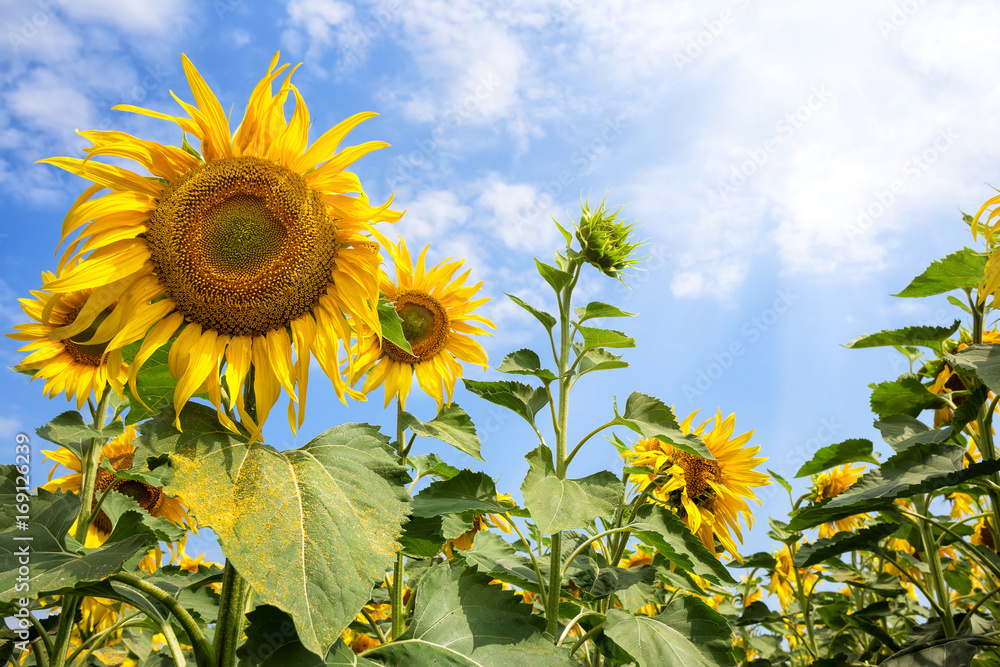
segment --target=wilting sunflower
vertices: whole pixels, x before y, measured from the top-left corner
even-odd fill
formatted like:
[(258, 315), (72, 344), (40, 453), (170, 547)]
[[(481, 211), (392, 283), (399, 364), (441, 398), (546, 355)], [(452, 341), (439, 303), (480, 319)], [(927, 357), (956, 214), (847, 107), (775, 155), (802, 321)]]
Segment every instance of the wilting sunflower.
[[(390, 244), (388, 248), (395, 265), (396, 279), (395, 283), (383, 272), (381, 278), (381, 290), (394, 305), (401, 320), (403, 332), (413, 354), (408, 353), (387, 340), (381, 340), (370, 331), (359, 337), (352, 384), (366, 371), (370, 371), (362, 389), (366, 394), (385, 383), (385, 406), (396, 396), (403, 407), (414, 375), (423, 391), (435, 399), (440, 409), (446, 403), (451, 403), (455, 382), (463, 373), (461, 362), (478, 364), (486, 369), (488, 361), (485, 351), (470, 335), (489, 334), (483, 325), (496, 329), (491, 321), (472, 312), (489, 299), (473, 299), (483, 283), (465, 286), (469, 270), (452, 280), (463, 261), (445, 261), (428, 270), (425, 266), (426, 246), (420, 254), (415, 269), (405, 243), (400, 239), (399, 244)], [(358, 328), (364, 332), (363, 322)]]
[[(124, 105), (115, 108), (175, 122), (185, 132), (200, 140), (201, 155), (189, 147), (166, 146), (115, 131), (81, 131), (92, 144), (85, 160), (61, 157), (44, 161), (94, 182), (70, 209), (63, 226), (63, 240), (78, 232), (60, 262), (72, 267), (44, 286), (50, 293), (94, 289), (86, 308), (73, 323), (50, 334), (59, 339), (74, 337), (93, 324), (95, 315), (117, 301), (124, 328), (100, 327), (94, 340), (114, 350), (144, 338), (129, 374), (133, 383), (143, 363), (157, 350), (170, 342), (169, 369), (178, 382), (173, 399), (177, 412), (199, 389), (206, 391), (224, 423), (231, 423), (222, 411), (222, 369), (230, 402), (257, 433), (283, 389), (290, 396), (289, 420), (293, 430), (303, 421), (310, 358), (314, 354), (341, 399), (351, 392), (340, 375), (338, 344), (349, 350), (351, 333), (346, 314), (378, 334), (378, 251), (366, 233), (382, 239), (371, 223), (398, 220), (401, 214), (382, 206), (371, 206), (356, 176), (344, 169), (364, 155), (388, 144), (374, 141), (336, 151), (345, 134), (373, 113), (359, 113), (340, 123), (308, 145), (309, 110), (287, 73), (275, 95), (271, 85), (286, 69), (275, 55), (266, 74), (253, 90), (242, 122), (232, 135), (225, 110), (186, 56), (182, 62), (197, 105), (178, 101), (189, 116), (175, 116)], [(129, 158), (153, 175), (153, 179), (91, 159), (98, 156)], [(246, 414), (242, 387), (252, 364), (255, 371), (253, 387), (258, 415), (255, 421)], [(283, 108), (291, 93), (295, 98), (294, 115), (286, 121)], [(104, 187), (112, 192), (92, 198)]]
[(731, 531), (742, 541), (740, 518), (741, 513), (748, 527), (753, 526), (753, 516), (745, 499), (757, 500), (751, 488), (771, 484), (768, 475), (753, 470), (767, 459), (755, 457), (760, 447), (743, 447), (751, 438), (753, 431), (734, 437), (735, 414), (723, 419), (718, 410), (712, 430), (705, 431), (712, 418), (696, 428), (691, 428), (696, 411), (679, 424), (685, 434), (693, 433), (701, 438), (716, 460), (709, 460), (679, 450), (655, 438), (640, 440), (633, 449), (622, 453), (631, 466), (652, 468), (652, 474), (635, 474), (630, 477), (637, 490), (642, 491), (653, 485), (652, 496), (676, 512), (712, 553), (716, 553), (716, 537), (735, 560), (741, 560)]
[[(120, 480), (111, 472), (102, 468), (98, 470), (94, 499), (99, 498), (110, 486), (116, 492), (130, 497), (153, 516), (165, 518), (179, 526), (194, 528), (194, 523), (180, 499), (167, 496), (161, 488), (151, 486), (136, 480)], [(65, 448), (52, 451), (42, 451), (46, 458), (54, 461), (74, 472), (56, 479), (51, 478), (55, 468), (50, 472), (50, 481), (40, 487), (49, 491), (59, 490), (79, 494), (82, 486), (81, 462), (75, 453)], [(102, 448), (101, 459), (107, 459), (113, 470), (126, 470), (131, 467), (135, 448), (131, 443), (137, 436), (134, 426), (126, 426), (126, 432), (110, 441)], [(112, 529), (109, 517), (100, 511), (89, 528), (85, 543), (87, 547), (98, 547), (106, 540)]]
[[(33, 379), (45, 379), (44, 392), (50, 399), (63, 392), (69, 401), (75, 396), (78, 410), (83, 407), (91, 393), (99, 395), (109, 383), (117, 393), (121, 392), (127, 377), (127, 370), (119, 350), (113, 350), (105, 357), (106, 345), (91, 344), (89, 340), (96, 329), (96, 325), (71, 337), (56, 340), (50, 337), (51, 332), (73, 324), (86, 305), (93, 290), (85, 290), (64, 294), (53, 294), (41, 290), (32, 292), (33, 299), (20, 299), (21, 307), (34, 322), (14, 326), (17, 333), (7, 334), (12, 339), (29, 342), (19, 350), (30, 353), (15, 369), (33, 372)], [(42, 274), (42, 282), (50, 282), (56, 279), (52, 273), (46, 272)], [(105, 321), (107, 311), (98, 314), (95, 323)]]
[[(940, 395), (951, 394), (957, 392), (964, 392), (968, 389), (962, 379), (947, 362), (942, 362), (942, 366), (931, 384), (927, 386), (929, 392)], [(954, 416), (954, 410), (949, 404), (935, 409), (934, 420), (934, 428), (938, 428), (944, 424), (951, 422)], [(1000, 334), (996, 331), (983, 331), (983, 344), (1000, 344)], [(963, 330), (962, 337), (966, 340), (958, 342), (954, 349), (953, 353), (957, 353), (969, 347), (971, 340), (968, 333)], [(978, 460), (979, 452), (971, 438), (969, 448), (969, 454), (974, 460)], [(957, 408), (963, 403), (967, 395), (963, 393), (952, 397), (952, 401)], [(978, 434), (978, 424), (975, 420), (968, 423), (967, 427), (974, 433)], [(993, 393), (989, 391), (988, 398), (993, 399)]]
[[(813, 499), (817, 502), (837, 496), (854, 483), (864, 473), (865, 464), (860, 464), (855, 467), (851, 464), (845, 464), (818, 475), (814, 478), (813, 489)], [(819, 538), (825, 538), (830, 537), (838, 532), (843, 531), (853, 530), (862, 524), (868, 514), (858, 514), (818, 525)]]
[[(777, 596), (783, 610), (787, 611), (789, 606), (795, 595), (796, 582), (792, 554), (787, 544), (774, 554), (777, 564), (771, 576), (768, 591)], [(798, 568), (798, 575), (808, 598), (818, 581), (817, 568)]]

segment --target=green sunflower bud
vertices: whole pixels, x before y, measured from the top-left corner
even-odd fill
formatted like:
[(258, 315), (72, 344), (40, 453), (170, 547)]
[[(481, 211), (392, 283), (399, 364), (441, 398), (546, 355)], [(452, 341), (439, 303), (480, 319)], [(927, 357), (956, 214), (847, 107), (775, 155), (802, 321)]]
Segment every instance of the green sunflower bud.
[(633, 253), (641, 244), (632, 242), (631, 234), (635, 223), (627, 224), (616, 219), (622, 208), (610, 213), (606, 208), (606, 200), (602, 200), (596, 210), (591, 210), (587, 201), (581, 205), (582, 211), (579, 225), (575, 225), (577, 239), (581, 246), (580, 255), (589, 263), (609, 277), (621, 279), (621, 273), (626, 269), (636, 264), (639, 260), (633, 257)]

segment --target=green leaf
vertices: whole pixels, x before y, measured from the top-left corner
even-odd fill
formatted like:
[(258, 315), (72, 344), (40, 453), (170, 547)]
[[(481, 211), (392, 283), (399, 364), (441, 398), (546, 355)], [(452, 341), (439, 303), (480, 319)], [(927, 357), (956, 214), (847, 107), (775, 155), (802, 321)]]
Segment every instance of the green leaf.
[(573, 310), (580, 323), (592, 318), (613, 317), (634, 317), (635, 313), (629, 313), (620, 309), (615, 306), (600, 302), (592, 302), (583, 307), (578, 307)]
[(507, 408), (520, 415), (533, 425), (535, 416), (548, 402), (547, 395), (542, 387), (535, 388), (522, 383), (511, 381), (479, 381), (463, 379), (466, 388), (470, 391), (490, 402)]
[(873, 446), (872, 441), (865, 439), (850, 439), (845, 441), (824, 447), (817, 451), (811, 460), (802, 466), (796, 474), (796, 478), (812, 475), (840, 465), (862, 461), (868, 462), (878, 465), (879, 461), (872, 456)]
[(402, 528), (402, 533), (399, 539), (403, 552), (407, 555), (416, 558), (432, 558), (440, 552), (446, 541), (443, 531), (441, 517), (421, 517), (411, 516)]
[[(165, 345), (156, 350), (143, 365), (136, 381), (136, 394), (128, 384), (123, 389), (129, 403), (129, 409), (124, 418), (125, 424), (132, 425), (151, 417), (173, 403), (174, 391), (177, 384), (170, 371), (168, 362), (169, 353), (175, 337)], [(142, 342), (137, 342), (123, 348), (123, 356), (127, 364), (132, 362)], [(194, 394), (198, 398), (208, 398), (204, 392)]]
[[(293, 616), (305, 648), (320, 655), (330, 646), (368, 600), (372, 581), (381, 578), (397, 552), (401, 524), (407, 514), (406, 469), (396, 464), (386, 437), (368, 424), (347, 424), (328, 430), (299, 449), (281, 452), (261, 443), (247, 444), (245, 436), (231, 433), (217, 423), (214, 409), (198, 404), (187, 405), (183, 434), (173, 429), (174, 412), (169, 407), (144, 425), (136, 457), (168, 455), (175, 473), (166, 490), (182, 497), (202, 525), (214, 529), (225, 553), (264, 603), (274, 605)], [(281, 576), (275, 576), (275, 563), (282, 563)]]
[[(246, 641), (238, 648), (239, 667), (284, 667), (288, 665), (299, 667), (321, 667), (331, 664), (302, 645), (291, 617), (283, 611), (271, 605), (260, 605), (246, 615), (248, 623), (245, 629)], [(372, 665), (376, 664), (363, 659), (361, 664)], [(359, 664), (352, 661), (346, 664)]]
[(987, 637), (970, 637), (966, 636), (939, 640), (932, 643), (908, 648), (891, 656), (879, 664), (884, 667), (923, 667), (942, 665), (950, 667), (968, 667), (981, 648), (1000, 646), (999, 644)]
[(557, 293), (561, 292), (564, 287), (572, 280), (572, 275), (540, 261), (536, 257), (535, 261), (538, 272), (553, 289)]
[(915, 326), (892, 330), (885, 330), (879, 333), (862, 335), (846, 344), (845, 347), (855, 349), (883, 346), (912, 346), (927, 347), (935, 350), (940, 349), (940, 342), (954, 334), (960, 327), (961, 321), (956, 319), (950, 327), (924, 326)]
[(859, 529), (855, 531), (842, 531), (829, 538), (820, 539), (815, 542), (802, 545), (795, 555), (794, 562), (795, 567), (803, 568), (818, 564), (829, 558), (845, 553), (856, 551), (876, 552), (879, 542), (895, 532), (899, 528), (899, 524), (887, 523), (882, 523)]
[(520, 298), (505, 292), (504, 294), (515, 303), (530, 313), (545, 326), (547, 330), (551, 330), (557, 321), (555, 317), (548, 313), (540, 310), (528, 304)]
[(688, 453), (711, 460), (715, 458), (705, 444), (696, 435), (682, 433), (671, 409), (658, 399), (638, 392), (634, 392), (627, 398), (624, 414), (619, 415), (615, 406), (615, 423), (626, 426), (646, 438), (656, 438)]
[(409, 343), (406, 339), (402, 327), (402, 321), (392, 303), (380, 299), (377, 310), (382, 331), (382, 337), (409, 354), (413, 354)]
[(902, 297), (921, 297), (944, 293), (957, 289), (973, 288), (978, 286), (983, 279), (987, 256), (968, 248), (963, 249), (934, 262), (920, 275), (915, 278), (905, 289), (895, 296)]
[(100, 441), (105, 441), (120, 435), (125, 431), (121, 422), (113, 422), (100, 429), (96, 429), (85, 423), (79, 412), (73, 411), (67, 411), (58, 416), (45, 425), (36, 429), (36, 433), (44, 439), (64, 447), (76, 454), (79, 459), (83, 459), (83, 453), (93, 439)]
[(914, 374), (906, 374), (894, 381), (887, 381), (872, 386), (871, 405), (872, 411), (882, 417), (898, 414), (905, 414), (914, 417), (925, 409), (938, 407), (946, 402), (941, 397), (929, 391)]
[(481, 455), (481, 445), (473, 423), (468, 414), (455, 403), (443, 407), (432, 421), (424, 423), (411, 414), (405, 412), (401, 415), (399, 423), (401, 428), (408, 428), (414, 433), (425, 438), (435, 438), (453, 446), (460, 451), (481, 461), (485, 461)]
[(777, 567), (777, 561), (771, 553), (765, 552), (757, 552), (749, 556), (744, 557), (742, 562), (734, 562), (727, 565), (731, 568), (735, 568), (750, 569), (759, 568), (772, 571)]
[(655, 548), (673, 564), (682, 569), (702, 577), (716, 584), (726, 583), (735, 585), (736, 581), (725, 566), (702, 543), (673, 512), (663, 506), (652, 504), (645, 504), (636, 511), (636, 520), (630, 527), (637, 538), (644, 543)]
[[(596, 348), (587, 351), (580, 356), (578, 367), (578, 375), (582, 375), (586, 373), (594, 371), (626, 368), (630, 365), (621, 359), (621, 355), (615, 355), (601, 348)], [(582, 345), (578, 344), (574, 346), (578, 354), (583, 350)]]
[(537, 354), (529, 349), (521, 349), (507, 355), (497, 368), (498, 371), (509, 374), (530, 375), (537, 377), (547, 384), (557, 379), (555, 374), (550, 370), (542, 368)]
[(565, 229), (554, 217), (553, 221), (562, 235), (566, 242), (568, 249), (572, 244), (573, 237), (572, 233)]
[(995, 393), (1000, 389), (1000, 345), (992, 344), (978, 344), (969, 346), (956, 354), (943, 353), (945, 360), (958, 371), (964, 371), (973, 373)]
[(782, 477), (782, 476), (770, 469), (767, 469), (768, 474), (781, 486), (790, 494), (792, 493), (792, 488), (789, 482)]
[(879, 430), (883, 438), (896, 452), (900, 452), (915, 444), (926, 443), (943, 443), (950, 438), (954, 430), (951, 426), (935, 430), (931, 430), (927, 425), (911, 416), (898, 414), (884, 417), (873, 424)]
[(532, 609), (519, 595), (490, 584), (491, 578), (457, 562), (437, 564), (423, 576), (416, 590), (416, 604), (409, 629), (397, 641), (367, 651), (364, 657), (387, 662), (391, 665), (430, 665), (493, 666), (520, 661), (525, 664), (566, 667), (573, 664), (567, 647), (556, 648), (551, 638), (543, 634), (544, 620), (532, 614)]
[(435, 453), (409, 457), (407, 462), (415, 469), (417, 477), (423, 477), (429, 475), (442, 479), (449, 479), (460, 473), (459, 469), (445, 462)]
[(525, 457), (529, 464), (529, 470), (521, 486), (525, 504), (540, 531), (547, 535), (571, 528), (580, 528), (599, 517), (610, 517), (623, 493), (622, 481), (615, 474), (604, 471), (579, 479), (559, 479), (553, 464), (552, 451), (545, 445), (540, 445)]
[(616, 567), (609, 567), (600, 569), (593, 583), (584, 590), (595, 598), (599, 599), (629, 588), (639, 583), (652, 584), (656, 579), (656, 567), (648, 564), (643, 566), (626, 568)]
[(631, 348), (636, 346), (634, 338), (628, 337), (624, 333), (613, 330), (579, 326), (575, 327), (583, 337), (584, 350), (600, 348)]
[(442, 515), (467, 512), (490, 513), (503, 513), (507, 511), (497, 500), (495, 485), (492, 479), (484, 473), (464, 470), (451, 479), (433, 482), (413, 498), (411, 510), (414, 516), (428, 518)]
[[(40, 489), (31, 501), (31, 519), (24, 531), (16, 528), (0, 533), (0, 604), (24, 597), (34, 598), (58, 589), (75, 586), (80, 583), (97, 582), (119, 571), (128, 560), (148, 547), (150, 540), (147, 534), (135, 534), (125, 537), (120, 535), (96, 549), (89, 549), (81, 554), (67, 548), (67, 532), (79, 513), (79, 499), (74, 495), (61, 492), (53, 493)], [(18, 569), (26, 547), (30, 550), (30, 572), (26, 581), (19, 579)]]
[[(664, 623), (659, 617), (635, 616), (616, 609), (609, 609), (604, 630), (605, 636), (630, 655), (640, 667), (718, 667), (718, 663), (711, 651), (704, 651), (697, 646), (681, 632)], [(735, 664), (731, 661), (723, 664)]]
[(519, 587), (525, 590), (536, 593), (540, 591), (535, 572), (528, 557), (520, 555), (513, 546), (494, 533), (487, 531), (481, 531), (476, 535), (472, 549), (460, 553), (467, 564), (477, 567), (480, 572), (488, 573), (496, 579)]
[(815, 506), (803, 508), (793, 514), (788, 527), (793, 530), (799, 530), (860, 513), (890, 507), (895, 499), (910, 497), (918, 493), (924, 493), (959, 484), (979, 476), (988, 475), (1000, 470), (1000, 462), (995, 460), (981, 461), (963, 468), (964, 449), (957, 445), (938, 443), (909, 448), (897, 453), (885, 461), (880, 468), (867, 472), (850, 487), (835, 497)]
[(734, 665), (732, 635), (727, 619), (698, 598), (687, 596), (681, 596), (669, 604), (656, 618), (679, 632), (694, 643), (704, 653), (711, 655), (716, 665)]
[(968, 304), (953, 296), (949, 295), (946, 299), (954, 306), (958, 307), (971, 316), (973, 314)]

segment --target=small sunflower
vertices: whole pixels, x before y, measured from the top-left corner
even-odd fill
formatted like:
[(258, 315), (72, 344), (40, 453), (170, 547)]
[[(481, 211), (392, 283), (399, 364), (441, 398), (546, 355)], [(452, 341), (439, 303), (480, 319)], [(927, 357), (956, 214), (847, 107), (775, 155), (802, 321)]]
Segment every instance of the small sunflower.
[[(110, 487), (115, 491), (133, 499), (153, 516), (165, 518), (177, 525), (194, 529), (195, 525), (180, 499), (167, 496), (161, 488), (151, 486), (136, 480), (120, 480), (111, 472), (102, 468), (98, 472), (94, 498), (96, 499)], [(73, 471), (70, 475), (52, 479), (55, 468), (50, 472), (50, 481), (40, 487), (49, 491), (59, 490), (79, 494), (82, 486), (82, 464), (76, 454), (65, 448), (52, 451), (42, 451), (45, 457)], [(134, 426), (127, 426), (125, 432), (108, 442), (102, 449), (101, 458), (106, 459), (114, 470), (131, 469), (135, 448), (131, 443), (138, 436)], [(111, 532), (112, 526), (109, 517), (100, 511), (89, 528), (85, 546), (90, 547), (101, 546)]]
[(679, 450), (655, 438), (640, 440), (633, 449), (622, 454), (632, 466), (652, 468), (652, 474), (635, 474), (629, 477), (639, 492), (653, 486), (652, 496), (676, 512), (712, 553), (716, 554), (716, 538), (733, 558), (741, 561), (732, 533), (742, 542), (740, 514), (749, 529), (753, 524), (753, 517), (746, 499), (757, 500), (751, 488), (771, 484), (768, 475), (753, 470), (767, 459), (755, 457), (760, 447), (743, 447), (751, 438), (753, 431), (734, 437), (735, 414), (723, 419), (720, 410), (716, 415), (712, 430), (706, 428), (713, 418), (695, 428), (691, 427), (696, 411), (679, 424), (685, 434), (693, 433), (701, 438), (716, 460), (709, 460)]
[[(44, 285), (50, 293), (92, 289), (86, 312), (49, 335), (57, 339), (73, 338), (92, 325), (95, 315), (116, 302), (125, 326), (92, 339), (113, 351), (135, 341), (143, 341), (130, 368), (130, 383), (155, 350), (170, 343), (169, 370), (178, 381), (173, 398), (177, 413), (198, 390), (206, 391), (224, 424), (233, 425), (222, 409), (222, 374), (230, 401), (257, 435), (283, 389), (289, 395), (289, 422), (294, 431), (303, 421), (310, 358), (314, 355), (341, 399), (354, 394), (341, 378), (338, 345), (350, 350), (349, 316), (379, 334), (377, 251), (368, 234), (382, 239), (372, 223), (398, 220), (401, 213), (370, 204), (357, 177), (344, 169), (362, 156), (387, 144), (375, 141), (337, 150), (343, 137), (372, 113), (359, 113), (335, 126), (308, 146), (309, 110), (287, 73), (276, 95), (271, 85), (286, 69), (275, 55), (266, 74), (253, 90), (242, 122), (232, 135), (225, 110), (187, 57), (182, 62), (197, 105), (178, 101), (189, 117), (169, 115), (125, 105), (115, 108), (175, 122), (186, 133), (200, 139), (201, 155), (189, 147), (167, 146), (114, 131), (81, 131), (92, 144), (84, 160), (62, 157), (43, 160), (94, 182), (70, 209), (63, 226), (63, 240), (78, 232), (59, 263), (73, 267)], [(255, 370), (253, 389), (259, 418), (252, 420), (245, 410), (243, 385), (252, 364)], [(91, 159), (102, 155), (134, 160), (154, 178)], [(283, 106), (294, 93), (295, 113), (286, 121)], [(105, 187), (111, 193), (92, 198)]]
[[(106, 345), (94, 343), (90, 341), (97, 328), (107, 317), (108, 311), (99, 313), (90, 328), (58, 341), (49, 336), (54, 331), (72, 325), (86, 306), (93, 291), (88, 289), (64, 294), (53, 294), (43, 290), (32, 292), (33, 299), (20, 299), (21, 307), (34, 322), (14, 326), (17, 333), (6, 334), (12, 339), (29, 342), (19, 350), (31, 353), (14, 369), (33, 372), (33, 379), (45, 379), (44, 392), (50, 399), (63, 392), (68, 400), (76, 399), (77, 409), (81, 408), (92, 394), (99, 395), (108, 384), (120, 395), (128, 374), (120, 350), (113, 350), (105, 356)], [(46, 272), (42, 274), (42, 282), (50, 282), (56, 279), (52, 273)]]
[[(787, 545), (774, 554), (777, 564), (772, 573), (768, 591), (777, 596), (783, 610), (787, 611), (796, 594), (795, 587), (795, 575), (792, 554)], [(798, 574), (805, 590), (807, 597), (818, 582), (819, 576), (814, 568), (798, 568)]]
[(455, 382), (463, 373), (461, 362), (478, 364), (486, 369), (488, 361), (485, 351), (470, 335), (487, 334), (485, 326), (496, 328), (491, 321), (472, 312), (489, 298), (473, 299), (483, 283), (465, 286), (470, 272), (466, 271), (457, 278), (451, 279), (462, 265), (462, 261), (445, 261), (428, 270), (425, 266), (426, 246), (420, 254), (415, 268), (405, 243), (400, 239), (399, 243), (387, 246), (395, 264), (396, 282), (383, 272), (381, 279), (381, 289), (401, 317), (403, 333), (414, 354), (409, 354), (387, 340), (381, 340), (369, 331), (367, 335), (359, 335), (352, 385), (363, 373), (369, 372), (362, 389), (365, 395), (385, 383), (385, 406), (396, 396), (404, 408), (414, 374), (422, 390), (436, 400), (439, 408), (451, 403)]
[[(926, 387), (932, 393), (940, 395), (952, 394), (956, 392), (964, 392), (968, 389), (962, 379), (949, 364), (942, 362), (942, 366), (931, 384)], [(954, 416), (954, 409), (949, 405), (945, 405), (935, 410), (934, 419), (934, 428), (940, 428), (943, 424), (951, 422)], [(983, 332), (983, 344), (1000, 344), (1000, 332), (994, 331)], [(968, 332), (962, 331), (962, 337), (964, 341), (960, 340), (955, 347), (953, 353), (957, 353), (969, 347), (971, 341)], [(969, 451), (974, 460), (978, 460), (980, 454), (970, 439)], [(960, 394), (951, 399), (957, 408), (964, 402), (966, 395)], [(970, 421), (967, 426), (973, 432), (978, 434), (978, 425), (977, 421)], [(989, 392), (988, 398), (993, 399), (993, 393)]]
[(950, 512), (950, 518), (957, 520), (974, 514), (978, 511), (975, 506), (978, 502), (971, 495), (960, 492), (953, 492), (945, 497), (952, 502), (952, 508)]
[[(865, 470), (865, 464), (856, 465), (846, 464), (817, 475), (814, 479), (813, 490), (813, 499), (817, 502), (837, 496), (858, 480)], [(818, 528), (820, 538), (830, 537), (838, 532), (853, 530), (862, 524), (868, 514), (860, 514), (820, 524)]]
[[(508, 534), (512, 533), (511, 519), (509, 513), (500, 514), (491, 513), (487, 514), (474, 514), (472, 528), (456, 538), (447, 540), (442, 548), (443, 553), (450, 559), (453, 555), (453, 549), (461, 551), (467, 551), (472, 548), (475, 534), (482, 530), (488, 530), (491, 525)], [(501, 505), (513, 508), (516, 504), (510, 494), (496, 493), (497, 500)]]

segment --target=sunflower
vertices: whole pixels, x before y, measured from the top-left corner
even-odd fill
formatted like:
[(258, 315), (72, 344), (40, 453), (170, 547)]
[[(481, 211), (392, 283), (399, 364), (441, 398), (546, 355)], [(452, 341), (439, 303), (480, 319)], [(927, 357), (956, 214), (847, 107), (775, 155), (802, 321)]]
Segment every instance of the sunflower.
[[(934, 378), (933, 382), (927, 386), (929, 392), (939, 395), (947, 395), (956, 392), (966, 392), (968, 388), (960, 377), (949, 364), (943, 363), (941, 369)], [(949, 404), (936, 409), (934, 415), (934, 428), (940, 428), (943, 424), (951, 422), (954, 416), (954, 410)], [(983, 344), (1000, 344), (1000, 332), (994, 331), (983, 331)], [(968, 332), (962, 331), (966, 342), (959, 341), (952, 353), (957, 353), (969, 347), (971, 340), (968, 336)], [(969, 454), (974, 460), (978, 460), (980, 454), (970, 439)], [(966, 394), (960, 394), (951, 398), (956, 407), (960, 406), (966, 398)], [(967, 425), (971, 431), (978, 435), (979, 431), (977, 421), (973, 420)], [(993, 392), (988, 392), (988, 398), (993, 399)]]
[[(21, 307), (34, 322), (15, 326), (16, 333), (6, 334), (12, 339), (29, 342), (19, 350), (31, 353), (14, 369), (33, 373), (33, 378), (45, 379), (44, 392), (50, 399), (63, 392), (69, 401), (76, 397), (77, 409), (81, 408), (92, 394), (100, 394), (108, 384), (120, 395), (127, 377), (127, 370), (120, 351), (112, 350), (105, 358), (106, 345), (92, 344), (90, 340), (97, 327), (78, 332), (75, 336), (56, 340), (50, 337), (51, 332), (73, 324), (86, 305), (92, 291), (88, 289), (64, 294), (52, 294), (44, 290), (32, 291), (33, 299), (20, 299)], [(47, 272), (42, 274), (43, 283), (55, 280), (54, 274)], [(108, 316), (106, 311), (98, 314), (96, 322), (101, 322)]]
[[(357, 177), (344, 169), (364, 155), (388, 144), (374, 141), (336, 151), (345, 134), (373, 113), (358, 113), (330, 129), (308, 147), (309, 110), (291, 80), (291, 69), (274, 95), (271, 84), (287, 69), (274, 55), (267, 73), (252, 92), (242, 122), (231, 136), (226, 111), (186, 56), (182, 62), (197, 106), (177, 100), (189, 116), (174, 116), (122, 104), (116, 108), (174, 122), (200, 141), (200, 154), (186, 144), (179, 149), (114, 131), (87, 131), (79, 133), (92, 143), (84, 160), (62, 157), (42, 160), (94, 182), (70, 209), (63, 226), (63, 241), (78, 232), (59, 264), (73, 267), (44, 285), (50, 293), (93, 289), (85, 310), (71, 323), (52, 332), (53, 339), (70, 339), (94, 324), (94, 316), (116, 301), (122, 329), (101, 326), (91, 343), (105, 343), (111, 351), (144, 338), (131, 366), (129, 380), (133, 384), (142, 365), (158, 349), (170, 343), (169, 370), (178, 383), (172, 397), (177, 412), (199, 389), (206, 392), (226, 425), (232, 427), (222, 408), (222, 370), (229, 399), (257, 435), (283, 389), (290, 398), (288, 416), (293, 431), (303, 422), (310, 356), (314, 355), (342, 400), (353, 393), (341, 378), (338, 345), (349, 351), (351, 334), (347, 315), (379, 335), (377, 248), (368, 235), (383, 239), (372, 223), (398, 220), (401, 214), (384, 206), (371, 206)], [(152, 174), (152, 178), (91, 159), (98, 156), (127, 157)], [(257, 420), (246, 413), (242, 387), (252, 365)], [(291, 93), (295, 98), (294, 115), (286, 122), (283, 108)], [(111, 193), (92, 198), (104, 187)]]
[[(509, 513), (498, 514), (494, 513), (487, 514), (474, 514), (472, 528), (456, 538), (448, 539), (441, 550), (449, 559), (453, 557), (453, 548), (462, 551), (467, 551), (472, 548), (475, 534), (482, 530), (487, 530), (492, 526), (508, 534), (512, 533), (511, 519)], [(516, 507), (516, 503), (509, 494), (498, 493), (496, 495), (498, 503), (511, 508)]]
[(753, 516), (745, 499), (757, 499), (751, 488), (771, 484), (768, 475), (752, 470), (767, 459), (755, 457), (760, 447), (743, 447), (751, 438), (753, 431), (734, 437), (735, 414), (724, 419), (718, 410), (712, 430), (705, 429), (714, 419), (708, 420), (696, 428), (691, 428), (696, 411), (679, 424), (685, 434), (693, 433), (701, 438), (716, 460), (709, 460), (676, 449), (671, 445), (654, 438), (640, 440), (633, 449), (622, 453), (630, 466), (652, 468), (652, 474), (634, 474), (629, 477), (639, 492), (652, 487), (651, 496), (677, 513), (712, 553), (716, 554), (716, 538), (733, 558), (741, 561), (731, 531), (742, 541), (740, 518), (741, 513), (749, 529), (753, 524)]
[[(856, 467), (851, 464), (845, 464), (818, 475), (814, 478), (813, 489), (813, 499), (817, 502), (837, 496), (854, 483), (863, 474), (865, 467), (864, 463)], [(830, 537), (838, 532), (853, 530), (862, 524), (868, 514), (859, 514), (818, 525), (819, 537), (824, 538)]]
[[(99, 468), (94, 497), (96, 499), (110, 487), (115, 491), (133, 499), (153, 516), (165, 518), (179, 526), (195, 529), (195, 525), (180, 499), (166, 496), (162, 488), (151, 486), (136, 480), (120, 480), (110, 471)], [(75, 453), (65, 448), (52, 451), (42, 451), (45, 457), (73, 471), (70, 475), (52, 479), (55, 467), (50, 471), (49, 482), (39, 488), (51, 491), (59, 490), (79, 494), (82, 486), (81, 461)], [(131, 469), (135, 447), (131, 443), (138, 436), (134, 426), (126, 426), (125, 432), (105, 444), (101, 453), (102, 461), (106, 459), (115, 471)], [(109, 517), (100, 511), (89, 528), (85, 543), (85, 547), (96, 547), (101, 545), (111, 533), (112, 527)], [(155, 558), (152, 554), (146, 558)]]
[[(777, 564), (771, 575), (771, 579), (768, 590), (771, 594), (776, 595), (783, 610), (787, 612), (790, 604), (795, 596), (795, 575), (792, 554), (787, 544), (774, 554)], [(798, 573), (807, 597), (818, 582), (818, 575), (815, 568), (799, 568)]]
[(352, 384), (364, 373), (369, 372), (362, 390), (366, 394), (385, 383), (385, 406), (396, 396), (403, 408), (414, 374), (422, 390), (435, 399), (439, 408), (451, 402), (456, 379), (462, 376), (462, 362), (478, 364), (485, 370), (488, 362), (486, 352), (469, 334), (488, 334), (483, 325), (496, 329), (492, 322), (472, 312), (489, 299), (473, 299), (483, 283), (465, 286), (469, 270), (452, 280), (452, 276), (462, 265), (462, 261), (445, 261), (428, 270), (424, 267), (427, 247), (420, 253), (415, 269), (405, 243), (400, 239), (398, 243), (387, 246), (395, 265), (396, 281), (392, 282), (386, 273), (382, 273), (380, 286), (401, 319), (403, 332), (413, 354), (408, 353), (387, 340), (380, 340), (370, 331), (365, 335), (359, 335)]
[(975, 505), (978, 504), (977, 500), (968, 494), (960, 492), (952, 492), (945, 497), (952, 502), (952, 507), (950, 513), (950, 517), (954, 520), (958, 520), (971, 515), (977, 512)]

